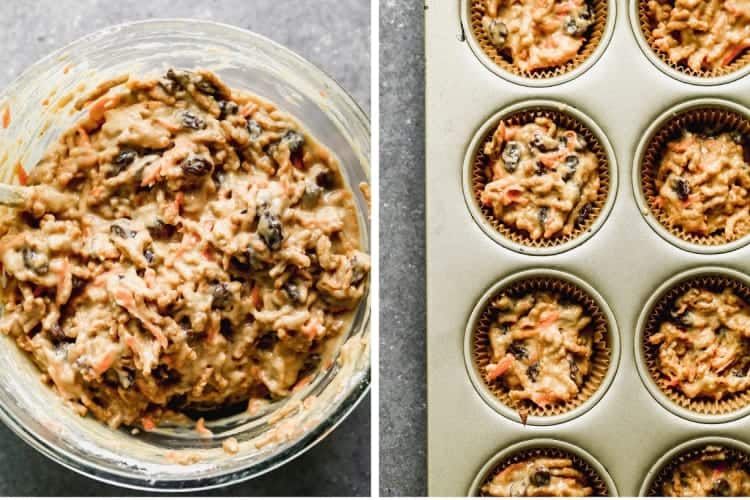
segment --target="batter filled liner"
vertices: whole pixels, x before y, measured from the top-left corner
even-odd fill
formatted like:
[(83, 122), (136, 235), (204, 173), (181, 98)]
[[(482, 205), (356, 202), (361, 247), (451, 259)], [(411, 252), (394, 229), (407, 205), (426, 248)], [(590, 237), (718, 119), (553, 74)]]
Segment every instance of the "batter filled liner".
[[(681, 407), (703, 414), (719, 415), (736, 411), (750, 404), (750, 375), (746, 372), (750, 362), (750, 345), (745, 337), (750, 289), (747, 284), (722, 276), (704, 276), (686, 280), (671, 289), (661, 297), (649, 315), (643, 334), (642, 346), (646, 365), (650, 375), (662, 392)], [(681, 328), (686, 332), (678, 336), (685, 341), (679, 343), (656, 343), (660, 331), (678, 333), (663, 325), (667, 323)], [(701, 327), (704, 317), (711, 315), (710, 310), (719, 304), (708, 302), (707, 292), (722, 302), (721, 320), (712, 317), (706, 327)], [(669, 367), (677, 360), (671, 355), (673, 351), (680, 354), (679, 363), (686, 365), (681, 369), (664, 371), (659, 351), (664, 351)], [(719, 323), (731, 325), (719, 341), (711, 340), (710, 335)], [(735, 300), (730, 298), (729, 293), (740, 301), (729, 309), (723, 303)], [(705, 356), (716, 348), (716, 356), (709, 363)], [(686, 309), (679, 306), (688, 303), (700, 304)], [(694, 347), (702, 344), (709, 340), (704, 349)], [(715, 366), (715, 360), (724, 360)], [(687, 299), (679, 300), (687, 295)]]
[[(530, 247), (555, 247), (573, 240), (589, 229), (601, 213), (606, 202), (610, 184), (609, 161), (600, 141), (589, 129), (576, 119), (565, 113), (549, 109), (522, 110), (503, 118), (488, 135), (476, 153), (472, 174), (472, 182), (475, 199), (484, 217), (504, 237), (514, 242)], [(541, 152), (536, 148), (521, 147), (523, 153), (514, 172), (510, 174), (504, 167), (503, 152), (495, 133), (502, 127), (528, 131), (533, 138), (538, 123), (544, 123), (547, 130), (552, 123), (555, 129), (554, 135), (562, 138), (557, 151)], [(532, 217), (524, 214), (527, 208), (512, 203), (504, 207), (505, 215), (516, 216), (516, 222), (509, 224), (497, 216), (494, 205), (484, 202), (487, 189), (492, 189), (494, 179), (501, 177), (522, 182), (524, 191), (535, 197), (540, 203)], [(542, 169), (531, 156), (532, 149), (549, 164)], [(576, 159), (573, 169), (565, 161), (571, 155)], [(580, 142), (585, 146), (578, 152), (571, 144)], [(548, 207), (541, 225), (543, 206)], [(493, 163), (499, 170), (497, 177), (493, 169)], [(487, 155), (495, 150), (496, 156)], [(498, 198), (493, 194), (489, 199)], [(545, 175), (537, 175), (539, 170)]]
[[(485, 496), (609, 496), (609, 491), (603, 479), (590, 464), (575, 454), (556, 448), (531, 448), (514, 454), (495, 467), (485, 480), (478, 495)], [(543, 465), (549, 473), (549, 484), (544, 484), (547, 473), (538, 474), (538, 468), (532, 465)], [(533, 472), (537, 472), (534, 483), (532, 479)], [(493, 488), (493, 479), (497, 482)]]
[[(76, 104), (87, 111), (84, 118), (54, 143), (28, 175), (29, 192), (26, 204), (2, 216), (0, 250), (5, 280), (0, 331), (14, 338), (43, 372), (43, 379), (82, 415), (89, 413), (111, 426), (136, 425), (151, 431), (162, 420), (181, 417), (183, 413), (246, 405), (249, 409), (283, 398), (308, 383), (319, 369), (327, 369), (366, 287), (370, 258), (362, 252), (356, 205), (333, 154), (305, 132), (296, 120), (250, 92), (231, 90), (211, 72), (169, 70), (163, 78), (136, 80), (127, 76), (103, 84)], [(199, 418), (198, 431), (207, 431)]]
[[(547, 0), (542, 7), (535, 6), (536, 2), (532, 0), (513, 2), (506, 0), (471, 0), (470, 15), (471, 30), (480, 48), (501, 68), (513, 74), (527, 78), (538, 79), (550, 78), (570, 72), (582, 64), (593, 52), (601, 41), (609, 12), (607, 2), (599, 0), (577, 0), (573, 2), (554, 0)], [(534, 32), (534, 40), (529, 40), (528, 34)], [(504, 21), (505, 31), (499, 24)], [(501, 45), (498, 37), (506, 41)], [(589, 15), (580, 16), (586, 10)]]
[(744, 453), (736, 449), (724, 446), (714, 445), (708, 445), (689, 450), (677, 457), (660, 471), (649, 488), (648, 496), (685, 497), (732, 496), (738, 497), (750, 495), (750, 461)]
[[(716, 108), (697, 108), (680, 114), (670, 119), (658, 129), (647, 145), (641, 164), (641, 185), (646, 202), (656, 219), (674, 235), (687, 242), (704, 245), (722, 245), (746, 236), (750, 231), (750, 173), (746, 167), (750, 158), (750, 120), (737, 112)], [(705, 145), (718, 140), (721, 145), (720, 154), (708, 154)], [(703, 145), (704, 149), (699, 149), (698, 143)], [(688, 153), (678, 151), (686, 148)]]
[(650, 47), (659, 58), (674, 69), (691, 76), (707, 78), (723, 76), (734, 72), (744, 67), (750, 60), (750, 9), (744, 0), (640, 0), (638, 13), (642, 30)]
[[(611, 350), (606, 317), (593, 299), (582, 289), (563, 280), (540, 277), (515, 282), (490, 300), (477, 323), (472, 341), (474, 365), (486, 386), (500, 402), (517, 411), (524, 423), (529, 416), (553, 416), (568, 412), (589, 399), (603, 381), (609, 366)], [(577, 341), (568, 333), (555, 335), (544, 333), (530, 318), (540, 312), (549, 320), (551, 312), (547, 306), (537, 305), (537, 312), (522, 317), (505, 327), (498, 322), (499, 318), (511, 320), (511, 315), (499, 311), (509, 303), (522, 300), (530, 295), (543, 298), (546, 304), (553, 297), (561, 306), (558, 319), (550, 324), (558, 324), (567, 330), (573, 329), (581, 332), (581, 344), (572, 345)], [(515, 333), (525, 339), (521, 342), (510, 338)], [(542, 344), (553, 349), (539, 349), (535, 342)], [(504, 373), (497, 375), (502, 368)]]

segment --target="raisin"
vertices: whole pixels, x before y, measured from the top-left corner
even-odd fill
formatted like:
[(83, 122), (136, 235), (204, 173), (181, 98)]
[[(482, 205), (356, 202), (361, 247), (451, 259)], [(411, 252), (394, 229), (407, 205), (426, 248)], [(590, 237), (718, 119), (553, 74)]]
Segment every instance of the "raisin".
[(248, 119), (246, 123), (246, 127), (249, 133), (251, 141), (256, 141), (262, 136), (263, 130), (259, 123), (253, 119)]
[(571, 380), (576, 383), (577, 386), (579, 384), (578, 380), (579, 376), (579, 368), (577, 364), (573, 358), (572, 357), (568, 357), (567, 361), (568, 360), (570, 375)]
[(283, 135), (282, 140), (287, 146), (291, 154), (295, 154), (301, 150), (305, 142), (304, 136), (298, 132), (294, 130), (289, 130)]
[(364, 264), (360, 261), (356, 255), (350, 259), (350, 264), (352, 268), (352, 275), (351, 284), (356, 286), (363, 281), (367, 273)]
[(123, 171), (131, 164), (134, 162), (137, 156), (137, 152), (132, 149), (127, 148), (122, 150), (117, 154), (113, 160), (113, 167), (109, 169), (107, 173), (107, 177), (112, 177), (117, 175)]
[(166, 239), (171, 238), (175, 231), (175, 226), (166, 223), (160, 219), (157, 218), (151, 225), (147, 226), (147, 230), (148, 230), (152, 238), (157, 239)]
[(217, 91), (216, 87), (208, 80), (201, 76), (194, 80), (195, 87), (201, 92), (205, 94), (213, 96), (216, 95)]
[(530, 477), (531, 483), (535, 486), (540, 487), (545, 486), (549, 484), (551, 479), (551, 475), (548, 469), (542, 466), (540, 466), (534, 470)]
[(486, 32), (491, 43), (498, 49), (503, 48), (506, 43), (508, 32), (506, 24), (497, 19), (492, 18), (485, 22), (484, 25)]
[(559, 147), (559, 141), (545, 134), (539, 133), (535, 133), (532, 138), (530, 144), (535, 148), (542, 152), (549, 152), (557, 150)]
[(150, 264), (153, 262), (154, 258), (154, 254), (152, 250), (151, 249), (148, 249), (144, 250), (143, 255), (147, 262)]
[(186, 128), (197, 130), (205, 129), (207, 126), (206, 121), (189, 111), (184, 111), (181, 116), (182, 125)]
[(591, 214), (592, 208), (591, 204), (587, 202), (583, 207), (576, 218), (575, 223), (576, 227), (581, 227), (585, 225), (587, 220)]
[(540, 160), (536, 162), (536, 166), (535, 173), (536, 175), (540, 176), (544, 175), (547, 171), (546, 167), (543, 162)]
[(230, 306), (233, 298), (232, 294), (228, 287), (228, 283), (219, 283), (214, 286), (212, 293), (212, 298), (211, 309), (221, 309), (223, 310)]
[(319, 366), (321, 362), (321, 358), (320, 354), (314, 352), (309, 354), (305, 360), (302, 368), (300, 373), (309, 373), (315, 371)]
[(323, 193), (323, 189), (316, 183), (308, 179), (305, 183), (305, 190), (302, 196), (302, 206), (305, 208), (312, 208), (316, 206), (320, 197)]
[(68, 340), (68, 339), (64, 332), (58, 323), (56, 323), (51, 327), (50, 334), (52, 340), (57, 342), (64, 341)]
[(282, 287), (282, 288), (292, 302), (298, 302), (301, 300), (301, 296), (298, 286), (290, 282), (286, 282)]
[(336, 185), (336, 179), (334, 173), (328, 168), (321, 169), (316, 175), (315, 180), (316, 184), (321, 187), (327, 189), (333, 189)]
[(686, 201), (691, 193), (691, 189), (688, 181), (682, 178), (678, 178), (675, 182), (673, 188), (676, 193), (681, 201)]
[(219, 102), (219, 106), (220, 112), (219, 119), (222, 120), (229, 116), (238, 113), (239, 107), (236, 102), (223, 100)]
[(578, 156), (574, 155), (570, 155), (565, 158), (564, 163), (567, 170), (562, 178), (564, 182), (567, 182), (574, 177), (576, 171), (580, 163)]
[(517, 169), (520, 160), (522, 148), (520, 143), (514, 141), (510, 141), (505, 146), (502, 152), (501, 156), (504, 163), (504, 167), (507, 172), (512, 173)]
[(548, 219), (549, 215), (549, 208), (547, 207), (541, 207), (539, 211), (538, 216), (539, 223), (543, 226), (545, 225)]
[(531, 380), (532, 382), (536, 381), (536, 379), (538, 376), (540, 368), (539, 369), (539, 364), (540, 363), (536, 362), (534, 364), (530, 365), (527, 369), (527, 375)]
[(523, 359), (528, 356), (528, 352), (522, 342), (515, 341), (511, 343), (508, 349), (508, 353), (512, 355), (517, 359)]
[(711, 488), (710, 492), (711, 496), (720, 496), (725, 497), (731, 495), (731, 486), (727, 480), (723, 478), (719, 478), (714, 481)]
[(49, 270), (47, 255), (38, 252), (29, 247), (25, 247), (22, 251), (22, 254), (24, 265), (38, 275), (45, 275)]
[(283, 234), (281, 222), (278, 217), (265, 210), (260, 216), (257, 231), (269, 249), (274, 251), (279, 249), (283, 240)]
[(213, 166), (210, 161), (203, 157), (191, 155), (180, 164), (180, 167), (186, 175), (198, 177), (207, 175), (211, 170)]
[(126, 230), (121, 226), (117, 224), (112, 224), (110, 227), (110, 233), (122, 239), (133, 238), (137, 235), (137, 232), (132, 230)]
[(229, 338), (232, 336), (233, 330), (233, 326), (231, 322), (228, 318), (222, 318), (220, 322), (220, 332), (224, 337)]
[(266, 333), (259, 338), (256, 343), (256, 348), (262, 350), (270, 350), (275, 344), (277, 340), (276, 333), (271, 331)]

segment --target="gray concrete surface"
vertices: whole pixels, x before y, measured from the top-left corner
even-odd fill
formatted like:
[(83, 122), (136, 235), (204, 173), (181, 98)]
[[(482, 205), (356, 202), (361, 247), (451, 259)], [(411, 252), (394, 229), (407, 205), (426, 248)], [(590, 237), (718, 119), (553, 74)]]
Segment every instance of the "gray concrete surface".
[[(0, 89), (6, 85), (29, 65), (48, 53), (90, 32), (109, 25), (135, 20), (159, 17), (187, 17), (216, 20), (255, 31), (285, 45), (325, 70), (344, 86), (368, 113), (370, 105), (370, 9), (368, 0), (119, 0), (115, 2), (92, 0), (0, 0)], [(349, 496), (370, 495), (370, 401), (369, 396), (342, 425), (313, 450), (289, 464), (260, 478), (210, 493), (227, 496), (303, 496)], [(134, 492), (104, 485), (73, 473), (47, 459), (25, 444), (4, 426), (0, 425), (0, 496), (45, 496), (130, 495)]]
[(380, 29), (381, 189), (380, 232), (381, 272), (380, 325), (381, 367), (380, 482), (381, 494), (389, 496), (426, 496), (425, 311), (424, 270), (424, 97), (423, 2), (416, 0), (381, 0)]

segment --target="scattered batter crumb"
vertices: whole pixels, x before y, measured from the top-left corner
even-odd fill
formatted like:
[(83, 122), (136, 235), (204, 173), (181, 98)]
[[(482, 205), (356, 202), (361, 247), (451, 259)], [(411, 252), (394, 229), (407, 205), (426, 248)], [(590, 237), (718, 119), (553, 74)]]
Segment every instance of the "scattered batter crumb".
[(584, 43), (593, 20), (592, 12), (586, 0), (486, 0), (485, 14), (482, 20), (482, 25), (491, 44), (500, 52), (507, 56), (512, 63), (523, 71), (533, 71), (563, 65), (575, 58)]
[(482, 492), (490, 496), (501, 497), (551, 497), (564, 496), (583, 497), (592, 495), (593, 490), (589, 485), (586, 476), (574, 466), (572, 460), (565, 458), (548, 458), (542, 457), (519, 461), (507, 466), (500, 471), (486, 484), (482, 488)]
[(496, 218), (508, 226), (525, 233), (533, 240), (547, 239), (571, 234), (574, 230), (587, 224), (592, 208), (592, 203), (598, 198), (600, 183), (598, 158), (590, 150), (584, 137), (572, 130), (567, 130), (558, 126), (549, 118), (539, 117), (534, 122), (523, 125), (508, 125), (501, 121), (489, 142), (485, 143), (484, 154), (487, 159), (486, 168), (486, 178), (490, 180), (485, 186), (481, 194), (480, 202), (491, 208)]
[(648, 12), (652, 25), (653, 45), (655, 49), (665, 54), (673, 64), (684, 64), (694, 71), (698, 72), (715, 70), (729, 65), (737, 59), (746, 49), (750, 48), (750, 3), (744, 0), (650, 0), (647, 3)]
[(720, 293), (701, 288), (691, 288), (676, 300), (667, 320), (661, 323), (658, 331), (647, 339), (653, 345), (658, 346), (659, 372), (669, 381), (669, 385), (678, 389), (689, 398), (704, 397), (719, 400), (726, 395), (746, 390), (750, 385), (750, 307), (728, 287)]
[(746, 163), (742, 135), (723, 133), (715, 136), (701, 135), (686, 131), (681, 137), (668, 143), (660, 163), (655, 183), (659, 194), (655, 204), (666, 213), (669, 222), (686, 232), (701, 235), (723, 234), (728, 240), (734, 240), (750, 232), (750, 166)]
[(222, 442), (222, 446), (225, 453), (232, 455), (237, 454), (239, 450), (239, 444), (236, 438), (231, 437), (226, 439)]

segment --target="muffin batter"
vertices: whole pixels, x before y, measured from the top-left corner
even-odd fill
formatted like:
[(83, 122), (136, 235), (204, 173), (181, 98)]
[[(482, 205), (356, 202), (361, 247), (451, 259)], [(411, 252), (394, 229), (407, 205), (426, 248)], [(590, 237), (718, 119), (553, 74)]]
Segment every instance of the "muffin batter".
[(504, 121), (499, 124), (490, 141), (485, 144), (484, 153), (487, 158), (486, 177), (491, 180), (483, 189), (480, 200), (485, 206), (491, 207), (496, 218), (508, 226), (525, 233), (533, 240), (546, 239), (569, 235), (577, 228), (585, 225), (590, 215), (592, 204), (599, 196), (600, 181), (598, 160), (582, 136), (574, 131), (559, 127), (551, 120), (545, 117), (538, 117), (534, 122), (523, 125), (506, 125)]
[(652, 25), (653, 45), (655, 49), (665, 54), (671, 63), (686, 65), (695, 72), (713, 71), (732, 64), (746, 49), (750, 48), (750, 2), (745, 0), (648, 0), (647, 9)]
[(500, 52), (507, 55), (514, 65), (527, 72), (563, 65), (576, 57), (586, 38), (586, 34), (594, 20), (588, 3), (584, 0), (485, 0), (485, 14), (481, 22), (491, 44)]
[(593, 491), (583, 473), (575, 468), (572, 461), (567, 458), (534, 458), (509, 465), (496, 474), (489, 482), (482, 487), (482, 493), (490, 496), (501, 497), (554, 497), (573, 496), (578, 497), (591, 496)]
[(727, 457), (727, 453), (722, 448), (715, 446), (707, 446), (698, 457), (685, 461), (676, 467), (669, 480), (664, 482), (661, 487), (661, 495), (668, 497), (699, 497), (722, 496), (742, 497), (750, 495), (750, 475), (743, 465)]
[[(352, 192), (346, 186), (334, 156), (302, 131), (296, 121), (256, 96), (231, 90), (212, 73), (169, 70), (163, 78), (138, 81), (125, 77), (104, 85), (78, 104), (89, 109), (86, 117), (54, 143), (29, 175), (26, 203), (0, 220), (0, 258), (7, 283), (1, 294), (5, 306), (0, 329), (31, 355), (49, 383), (82, 414), (89, 412), (112, 427), (135, 424), (151, 431), (163, 417), (188, 409), (199, 410), (280, 398), (306, 383), (318, 367), (330, 362), (330, 349), (347, 329), (351, 315), (365, 291), (369, 257), (360, 250), (360, 235)], [(124, 91), (115, 94), (109, 87), (126, 82)]]
[(534, 292), (515, 299), (504, 295), (492, 305), (498, 312), (488, 332), (492, 351), (492, 362), (485, 367), (487, 381), (491, 383), (501, 378), (513, 401), (528, 400), (541, 407), (570, 401), (577, 395), (591, 369), (594, 337), (589, 326), (593, 318), (586, 315), (581, 306), (564, 300), (558, 293)]
[(669, 385), (678, 389), (689, 398), (704, 397), (718, 400), (725, 396), (747, 389), (750, 385), (748, 373), (750, 366), (750, 307), (729, 288), (720, 293), (698, 288), (692, 288), (676, 300), (669, 319), (661, 324), (658, 332), (647, 338), (650, 343), (658, 347), (659, 370), (669, 381)]
[(741, 137), (726, 133), (715, 136), (703, 136), (687, 131), (681, 137), (668, 143), (660, 163), (655, 183), (659, 195), (656, 200), (656, 206), (664, 211), (670, 223), (689, 233), (703, 236), (718, 234), (724, 235), (727, 240), (734, 240), (750, 232), (750, 168), (745, 160)]

